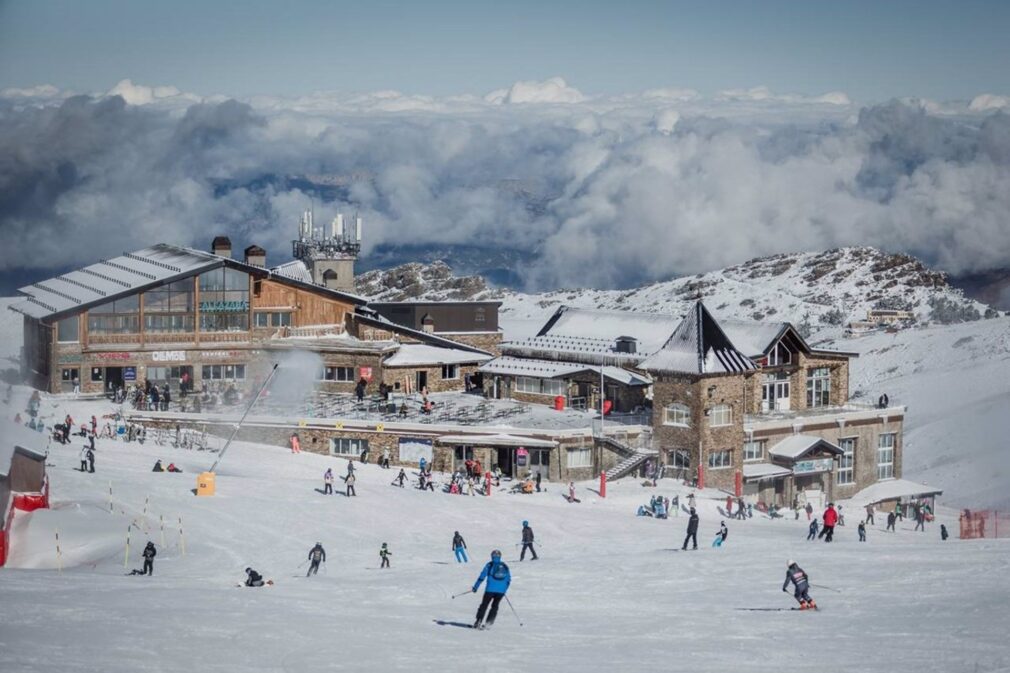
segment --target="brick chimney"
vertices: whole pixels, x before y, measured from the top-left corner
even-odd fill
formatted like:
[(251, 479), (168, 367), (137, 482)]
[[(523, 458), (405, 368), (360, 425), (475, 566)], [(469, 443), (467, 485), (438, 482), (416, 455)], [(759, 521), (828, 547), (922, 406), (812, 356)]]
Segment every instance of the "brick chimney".
[(244, 251), (244, 255), (245, 263), (249, 265), (265, 268), (266, 264), (266, 251), (262, 248), (256, 245), (249, 245)]
[(212, 253), (219, 256), (228, 258), (232, 258), (232, 245), (230, 239), (226, 236), (216, 236), (213, 240), (211, 248)]

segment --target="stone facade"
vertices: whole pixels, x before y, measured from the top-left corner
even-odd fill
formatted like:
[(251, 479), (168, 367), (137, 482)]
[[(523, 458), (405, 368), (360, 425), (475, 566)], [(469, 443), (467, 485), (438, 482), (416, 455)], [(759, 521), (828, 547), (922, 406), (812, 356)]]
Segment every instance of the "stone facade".
[(464, 332), (444, 333), (435, 333), (437, 336), (479, 349), (483, 350), (495, 356), (500, 356), (500, 347), (502, 340), (502, 333), (500, 332), (478, 332), (468, 333)]
[(404, 377), (408, 378), (412, 389), (416, 386), (417, 372), (425, 372), (428, 391), (432, 393), (440, 392), (461, 391), (465, 390), (465, 376), (475, 374), (479, 365), (474, 363), (457, 365), (458, 374), (457, 378), (442, 379), (442, 365), (409, 366), (399, 367), (383, 367), (382, 372), (382, 380), (396, 391), (400, 391), (403, 387)]
[(826, 367), (830, 370), (829, 406), (842, 406), (848, 402), (849, 379), (848, 360), (844, 356), (832, 357), (817, 355), (812, 356), (802, 353), (793, 353), (793, 362), (788, 365), (761, 368), (750, 380), (749, 384), (751, 388), (747, 397), (747, 414), (764, 414), (762, 406), (762, 386), (764, 382), (764, 375), (784, 372), (788, 374), (790, 387), (790, 410), (803, 410), (809, 408), (807, 397), (807, 378), (810, 371), (817, 368)]

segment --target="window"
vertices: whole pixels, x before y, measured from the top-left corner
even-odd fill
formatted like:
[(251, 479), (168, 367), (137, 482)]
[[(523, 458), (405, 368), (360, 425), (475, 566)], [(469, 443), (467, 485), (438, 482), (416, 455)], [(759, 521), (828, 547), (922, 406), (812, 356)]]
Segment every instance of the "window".
[(474, 316), (474, 323), (484, 323), (486, 319), (485, 310), (482, 306), (475, 309)]
[(836, 484), (843, 485), (854, 483), (854, 465), (856, 444), (857, 438), (844, 438), (839, 440), (839, 447), (843, 450), (843, 454), (840, 459), (837, 471)]
[(690, 469), (691, 465), (690, 457), (690, 453), (688, 450), (680, 449), (671, 449), (667, 451), (668, 463), (671, 466), (676, 469)]
[(185, 366), (155, 367), (147, 367), (147, 379), (153, 382), (163, 382), (178, 381), (181, 377), (186, 368)]
[(144, 319), (145, 331), (152, 333), (167, 333), (190, 332), (194, 332), (194, 316), (190, 314), (149, 314), (145, 313)]
[(762, 439), (758, 441), (749, 441), (744, 443), (743, 450), (743, 459), (745, 462), (752, 461), (759, 461), (764, 459), (764, 451), (765, 443)]
[(236, 365), (204, 365), (202, 368), (202, 376), (204, 380), (245, 380), (245, 365), (241, 364)]
[(57, 337), (59, 342), (68, 343), (79, 341), (79, 316), (75, 315), (58, 321), (57, 326)]
[(550, 460), (550, 450), (538, 450), (534, 449), (529, 451), (530, 457), (530, 466), (541, 466), (545, 467), (549, 466)]
[(709, 421), (710, 427), (716, 427), (732, 425), (732, 407), (728, 405), (714, 405), (709, 412)]
[(767, 359), (767, 366), (778, 366), (791, 364), (792, 358), (791, 359), (792, 354), (786, 346), (780, 341), (769, 352)]
[(63, 368), (61, 371), (61, 378), (62, 382), (67, 383), (73, 383), (76, 378), (79, 382), (79, 369), (75, 368)]
[(515, 382), (516, 382), (515, 391), (520, 392), (548, 395), (564, 395), (566, 391), (566, 385), (563, 380), (543, 379), (532, 377), (516, 377)]
[(723, 469), (732, 467), (732, 452), (727, 450), (723, 451), (718, 451), (710, 453), (708, 457), (708, 467), (712, 469)]
[(283, 327), (291, 325), (291, 312), (258, 312), (254, 314), (254, 325), (258, 328)]
[(877, 455), (877, 478), (881, 480), (886, 479), (890, 479), (894, 477), (894, 452), (896, 435), (893, 433), (879, 435)]
[(459, 372), (458, 365), (454, 364), (445, 364), (441, 366), (441, 377), (443, 380), (450, 379), (459, 379)]
[(149, 290), (144, 293), (144, 308), (145, 314), (152, 313), (193, 313), (193, 292), (194, 284), (192, 278), (187, 278)]
[(104, 368), (91, 368), (91, 382), (99, 382), (103, 381)]
[(353, 456), (358, 456), (363, 452), (368, 450), (368, 440), (351, 438), (330, 438), (330, 452), (332, 455)]
[(567, 468), (590, 468), (593, 466), (592, 457), (592, 447), (579, 447), (568, 449), (567, 456)]
[(132, 295), (102, 305), (89, 310), (88, 315), (88, 331), (93, 334), (135, 334), (139, 332), (139, 295)]
[(809, 370), (807, 380), (807, 404), (808, 408), (813, 408), (827, 406), (830, 404), (830, 369), (826, 367), (820, 367)]
[(230, 331), (244, 331), (249, 329), (249, 274), (230, 268), (224, 267), (202, 273), (199, 277), (200, 301), (200, 331), (205, 332)]
[(354, 382), (354, 367), (328, 367), (323, 368), (320, 372), (319, 376), (319, 380), (327, 381), (346, 382)]
[(665, 411), (664, 424), (667, 425), (683, 427), (690, 427), (690, 410), (688, 406), (677, 403), (666, 406)]

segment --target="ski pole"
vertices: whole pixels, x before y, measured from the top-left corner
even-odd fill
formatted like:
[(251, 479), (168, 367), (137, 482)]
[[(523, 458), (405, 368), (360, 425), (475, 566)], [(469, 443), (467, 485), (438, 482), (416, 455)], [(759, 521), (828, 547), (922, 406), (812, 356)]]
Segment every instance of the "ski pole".
[(450, 597), (453, 599), (467, 594), (474, 593), (470, 590), (467, 590), (458, 594), (455, 594)]
[(504, 597), (514, 615), (519, 623), (520, 627), (522, 627), (523, 623), (511, 603), (509, 599), (506, 594)]
[(841, 593), (841, 590), (822, 585), (816, 584), (811, 583), (810, 586), (816, 587), (819, 588), (824, 589), (838, 593)]

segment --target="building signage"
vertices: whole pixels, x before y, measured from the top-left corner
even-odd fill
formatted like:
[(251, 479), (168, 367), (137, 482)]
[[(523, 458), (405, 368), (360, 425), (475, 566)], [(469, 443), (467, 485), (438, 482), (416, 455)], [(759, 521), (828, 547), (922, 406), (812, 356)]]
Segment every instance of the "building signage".
[(519, 447), (516, 452), (516, 462), (518, 467), (524, 467), (527, 465), (528, 455), (528, 450), (523, 447)]
[(207, 313), (232, 313), (247, 312), (249, 309), (249, 301), (200, 301), (200, 312)]
[(359, 377), (364, 379), (369, 382), (371, 382), (373, 377), (372, 367), (368, 366), (360, 366), (359, 369)]
[(124, 381), (136, 381), (136, 366), (128, 366), (123, 368), (123, 377)]
[(831, 458), (820, 459), (801, 461), (795, 463), (792, 469), (794, 475), (828, 472), (832, 470), (834, 465), (834, 460)]
[(127, 352), (100, 352), (92, 354), (94, 358), (100, 360), (127, 360), (131, 359), (131, 354)]
[(82, 362), (82, 356), (79, 354), (64, 354), (58, 356), (58, 363), (63, 364), (78, 364)]
[(151, 359), (155, 362), (181, 362), (186, 360), (186, 351), (155, 351), (151, 353)]
[(203, 359), (221, 359), (242, 357), (244, 353), (242, 351), (234, 350), (215, 350), (213, 351), (201, 351), (199, 356)]

